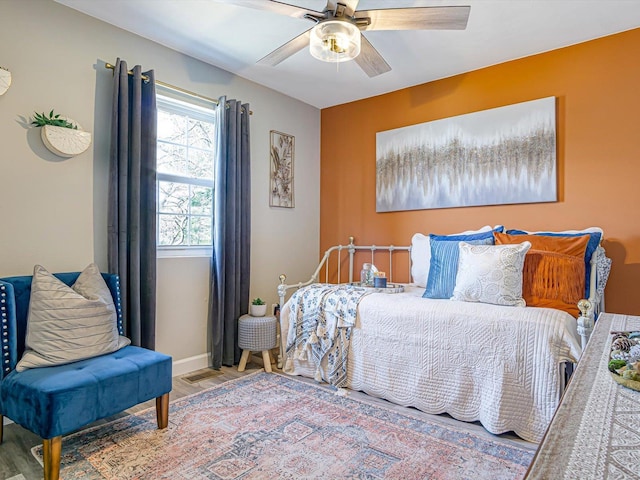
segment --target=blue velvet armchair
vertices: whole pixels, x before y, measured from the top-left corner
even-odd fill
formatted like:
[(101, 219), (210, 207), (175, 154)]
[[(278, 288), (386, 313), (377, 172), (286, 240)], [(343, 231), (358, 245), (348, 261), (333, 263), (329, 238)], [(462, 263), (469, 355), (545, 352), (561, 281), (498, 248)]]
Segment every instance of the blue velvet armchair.
[[(14, 370), (24, 351), (27, 319), (31, 289), (32, 276), (0, 278), (0, 444), (2, 441), (2, 421), (5, 416), (43, 438), (44, 480), (55, 480), (59, 478), (61, 450), (61, 437), (94, 421), (115, 414), (142, 402), (155, 398), (158, 428), (167, 428), (169, 395), (172, 388), (172, 358), (166, 355), (136, 346), (127, 346), (112, 353), (63, 365), (28, 369), (21, 372)], [(120, 306), (119, 279), (117, 275), (102, 274), (113, 297), (116, 306), (119, 332), (123, 335), (122, 314)], [(54, 275), (68, 285), (74, 284), (80, 272), (58, 274)]]

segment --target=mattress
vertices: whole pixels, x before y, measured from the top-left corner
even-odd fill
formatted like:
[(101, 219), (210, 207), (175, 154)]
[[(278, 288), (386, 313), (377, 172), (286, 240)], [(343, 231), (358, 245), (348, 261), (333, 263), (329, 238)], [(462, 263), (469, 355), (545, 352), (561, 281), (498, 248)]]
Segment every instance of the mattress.
[[(375, 293), (363, 297), (357, 306), (357, 315), (348, 350), (347, 387), (406, 406), (410, 406), (432, 414), (447, 413), (461, 421), (479, 421), (489, 432), (497, 434), (512, 431), (525, 440), (536, 442), (540, 441), (558, 405), (564, 383), (561, 366), (562, 362), (577, 362), (581, 353), (575, 318), (565, 312), (553, 309), (529, 307), (513, 307), (422, 298), (423, 288), (407, 286), (404, 293), (394, 294)], [(311, 361), (297, 359), (287, 365), (286, 373), (314, 378), (317, 368)], [(289, 304), (285, 303), (281, 311), (282, 333), (289, 332)]]

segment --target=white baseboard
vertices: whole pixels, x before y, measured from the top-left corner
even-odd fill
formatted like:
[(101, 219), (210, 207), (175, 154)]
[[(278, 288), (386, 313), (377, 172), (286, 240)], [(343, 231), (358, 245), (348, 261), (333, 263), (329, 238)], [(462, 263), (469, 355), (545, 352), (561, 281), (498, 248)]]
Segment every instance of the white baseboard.
[(209, 356), (207, 353), (198, 355), (179, 360), (173, 362), (172, 377), (180, 376), (193, 371), (208, 367), (209, 361), (208, 363)]
[(14, 423), (14, 422), (5, 416), (4, 418), (3, 416), (3, 425), (6, 425)]

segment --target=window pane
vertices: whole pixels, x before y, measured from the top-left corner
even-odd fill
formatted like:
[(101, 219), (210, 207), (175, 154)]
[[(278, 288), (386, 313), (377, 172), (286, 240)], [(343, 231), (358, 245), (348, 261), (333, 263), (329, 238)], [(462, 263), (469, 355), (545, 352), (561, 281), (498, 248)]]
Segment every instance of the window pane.
[(191, 237), (190, 241), (191, 245), (212, 245), (211, 230), (212, 232), (211, 217), (199, 217), (191, 216)]
[(172, 182), (158, 181), (159, 188), (158, 211), (165, 213), (177, 213), (188, 214), (189, 202), (189, 186), (186, 184)]
[(191, 209), (191, 214), (198, 215), (212, 215), (213, 188), (208, 187), (192, 186)]
[(159, 173), (163, 173), (186, 176), (190, 174), (187, 173), (186, 154), (186, 148), (176, 145), (158, 142), (157, 155), (157, 169)]
[(188, 123), (189, 133), (189, 146), (212, 150), (214, 147), (214, 131), (213, 124), (205, 121), (195, 120), (190, 118)]
[(158, 139), (186, 145), (187, 141), (187, 117), (177, 114), (169, 112), (163, 110), (159, 110), (158, 113), (157, 123), (158, 131), (157, 130)]
[(195, 178), (206, 179), (213, 179), (213, 152), (194, 149), (189, 149), (189, 161), (188, 159), (189, 170), (188, 175)]
[(208, 110), (187, 101), (158, 95), (158, 143), (157, 154), (158, 176), (158, 246), (204, 246), (212, 244), (213, 202), (214, 156), (215, 129), (213, 109)]
[(167, 246), (170, 245), (188, 245), (188, 216), (184, 215), (173, 215), (159, 214), (159, 235), (158, 244)]

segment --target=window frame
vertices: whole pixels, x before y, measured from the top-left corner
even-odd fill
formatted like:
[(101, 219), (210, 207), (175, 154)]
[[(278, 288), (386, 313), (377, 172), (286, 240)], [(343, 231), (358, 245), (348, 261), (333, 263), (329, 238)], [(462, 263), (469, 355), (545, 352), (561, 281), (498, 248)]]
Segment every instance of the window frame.
[[(206, 245), (160, 245), (160, 216), (168, 214), (160, 212), (160, 182), (173, 182), (190, 186), (210, 187), (215, 196), (214, 178), (206, 179), (167, 173), (156, 172), (156, 233), (156, 257), (161, 258), (186, 257), (212, 257), (212, 244)], [(205, 121), (215, 126), (215, 104), (206, 100), (192, 97), (181, 92), (156, 84), (156, 108), (158, 112), (163, 111), (188, 117), (189, 119)], [(213, 205), (211, 215), (194, 214), (188, 213), (187, 217), (202, 217), (211, 219), (211, 238), (213, 243), (213, 227), (214, 215)], [(184, 146), (183, 144), (175, 144), (169, 141), (157, 139), (157, 143), (163, 143)], [(207, 150), (199, 147), (191, 147), (195, 150)]]

